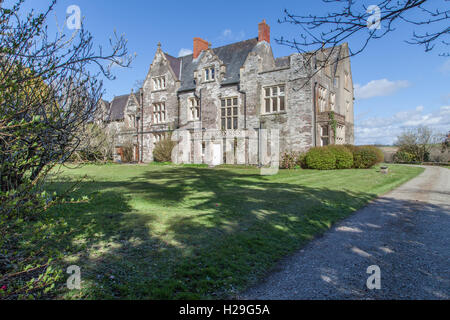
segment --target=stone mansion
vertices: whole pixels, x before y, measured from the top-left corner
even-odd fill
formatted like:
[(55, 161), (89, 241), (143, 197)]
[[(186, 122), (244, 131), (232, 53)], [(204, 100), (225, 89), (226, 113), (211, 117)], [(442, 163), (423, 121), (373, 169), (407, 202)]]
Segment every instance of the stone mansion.
[[(204, 157), (213, 149), (220, 154), (218, 162), (233, 164), (264, 164), (262, 160), (260, 135), (261, 129), (271, 130), (276, 129), (280, 133), (276, 152), (305, 151), (312, 147), (333, 144), (354, 144), (354, 94), (348, 44), (344, 43), (338, 47), (328, 48), (309, 54), (298, 53), (278, 58), (274, 58), (270, 42), (270, 28), (264, 21), (259, 24), (259, 37), (212, 49), (210, 43), (200, 38), (193, 38), (193, 54), (176, 58), (164, 52), (159, 44), (154, 58), (142, 87), (139, 91), (116, 97), (110, 102), (102, 100), (100, 106), (101, 120), (116, 132), (116, 160), (120, 160), (123, 143), (133, 143), (135, 162), (153, 162), (153, 149), (156, 143), (175, 131), (186, 132), (178, 142), (183, 146), (183, 154), (174, 162), (195, 163), (207, 162)], [(214, 137), (208, 136), (207, 132), (215, 132)]]

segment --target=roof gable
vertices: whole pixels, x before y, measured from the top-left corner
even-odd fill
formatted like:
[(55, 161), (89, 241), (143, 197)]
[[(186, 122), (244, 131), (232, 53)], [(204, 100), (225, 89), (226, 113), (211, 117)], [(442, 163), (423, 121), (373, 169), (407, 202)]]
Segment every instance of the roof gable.
[[(257, 37), (252, 39), (243, 41), (220, 47), (211, 49), (216, 56), (226, 65), (226, 73), (222, 84), (230, 84), (239, 82), (240, 73), (240, 69), (243, 65), (248, 55), (258, 43)], [(202, 56), (203, 52), (198, 59), (194, 59), (192, 54), (178, 58), (180, 62), (180, 76), (181, 86), (179, 91), (184, 91), (193, 90), (197, 87), (194, 81), (194, 72), (197, 68)]]

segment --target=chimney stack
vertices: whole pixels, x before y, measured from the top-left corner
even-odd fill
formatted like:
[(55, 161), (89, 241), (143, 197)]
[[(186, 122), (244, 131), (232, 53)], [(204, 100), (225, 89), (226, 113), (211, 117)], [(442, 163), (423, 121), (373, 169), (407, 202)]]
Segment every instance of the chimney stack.
[(209, 43), (201, 38), (195, 37), (193, 40), (193, 58), (195, 59), (199, 56), (201, 52), (208, 49), (209, 45)]
[(270, 26), (266, 24), (265, 18), (258, 26), (259, 27), (258, 42), (265, 41), (269, 43), (270, 43)]

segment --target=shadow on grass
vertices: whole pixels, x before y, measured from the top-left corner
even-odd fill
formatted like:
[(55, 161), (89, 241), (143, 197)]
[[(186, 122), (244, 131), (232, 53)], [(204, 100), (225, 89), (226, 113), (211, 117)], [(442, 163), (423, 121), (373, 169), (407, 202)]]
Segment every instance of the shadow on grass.
[[(74, 196), (90, 195), (91, 199), (88, 203), (63, 204), (53, 209), (46, 217), (48, 238), (41, 244), (47, 246), (48, 250), (64, 259), (63, 265), (79, 264), (82, 269), (83, 288), (81, 292), (62, 289), (60, 297), (69, 298), (120, 299), (143, 299), (226, 298), (233, 297), (241, 290), (261, 279), (279, 260), (300, 247), (307, 241), (322, 233), (335, 223), (374, 198), (375, 194), (314, 188), (287, 182), (283, 183), (270, 177), (260, 176), (256, 170), (215, 170), (200, 168), (175, 168), (169, 167), (162, 170), (151, 170), (131, 179), (119, 182), (84, 182)], [(66, 188), (70, 183), (62, 181), (51, 187), (57, 190)]]

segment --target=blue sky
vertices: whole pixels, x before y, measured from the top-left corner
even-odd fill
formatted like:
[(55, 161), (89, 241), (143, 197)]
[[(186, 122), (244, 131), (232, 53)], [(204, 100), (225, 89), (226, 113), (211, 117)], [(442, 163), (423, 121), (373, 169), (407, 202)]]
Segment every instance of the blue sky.
[[(103, 0), (59, 0), (56, 9), (48, 22), (50, 30), (56, 31), (56, 20), (62, 27), (68, 5), (79, 5), (86, 27), (93, 35), (96, 43), (106, 45), (115, 28), (119, 34), (124, 33), (128, 41), (129, 52), (138, 54), (130, 69), (115, 69), (116, 81), (105, 81), (106, 97), (109, 101), (113, 96), (129, 93), (137, 81), (145, 78), (155, 53), (158, 41), (162, 42), (162, 49), (172, 55), (177, 56), (181, 50), (192, 50), (192, 37), (200, 37), (209, 41), (215, 47), (242, 40), (256, 37), (258, 33), (258, 23), (264, 18), (271, 27), (272, 48), (276, 57), (292, 54), (292, 49), (279, 45), (273, 40), (281, 37), (290, 38), (298, 36), (299, 28), (289, 24), (280, 24), (276, 21), (283, 18), (283, 12), (285, 8), (297, 14), (326, 13), (327, 7), (320, 1), (315, 0), (241, 1), (230, 0), (224, 1), (156, 1), (134, 0), (123, 1)], [(413, 32), (410, 26), (398, 26), (396, 32), (371, 43), (362, 54), (352, 58), (352, 70), (356, 93), (355, 110), (356, 144), (375, 143), (391, 144), (399, 132), (404, 128), (424, 124), (432, 127), (439, 131), (450, 131), (450, 58), (438, 57), (438, 51), (425, 52), (421, 47), (409, 45), (404, 42)], [(43, 0), (28, 0), (25, 7), (42, 10), (49, 1)], [(350, 47), (357, 48), (359, 37), (349, 41)], [(435, 3), (450, 6), (441, 0), (430, 0)], [(6, 7), (13, 1), (7, 0)]]

